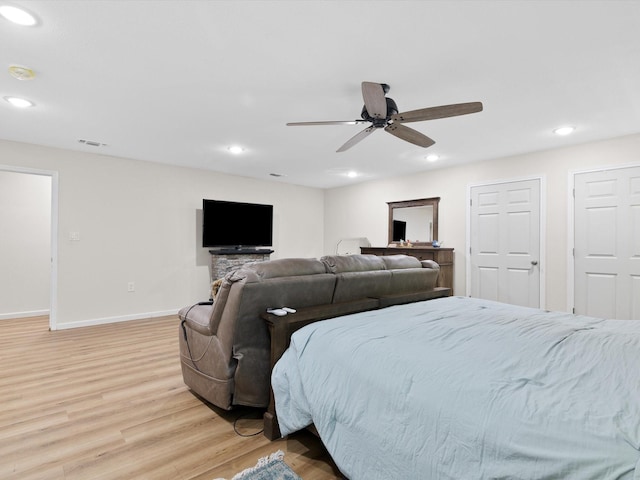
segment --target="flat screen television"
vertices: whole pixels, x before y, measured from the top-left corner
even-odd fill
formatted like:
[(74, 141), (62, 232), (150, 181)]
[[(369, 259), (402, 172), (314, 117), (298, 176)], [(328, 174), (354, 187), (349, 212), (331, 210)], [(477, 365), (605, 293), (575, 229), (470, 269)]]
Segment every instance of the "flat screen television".
[(203, 247), (212, 248), (218, 247), (240, 249), (253, 249), (272, 245), (273, 219), (273, 205), (268, 205), (226, 201), (203, 199), (203, 232), (202, 243)]
[(394, 241), (406, 240), (406, 230), (407, 222), (398, 220), (393, 220), (392, 239)]

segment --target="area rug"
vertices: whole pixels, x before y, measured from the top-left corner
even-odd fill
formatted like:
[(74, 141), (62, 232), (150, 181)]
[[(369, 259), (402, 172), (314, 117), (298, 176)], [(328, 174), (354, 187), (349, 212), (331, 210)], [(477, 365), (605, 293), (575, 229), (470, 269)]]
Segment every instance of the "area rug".
[[(231, 480), (303, 480), (283, 462), (284, 453), (279, 450), (266, 457), (260, 458), (256, 466), (247, 469), (235, 475)], [(226, 480), (221, 478), (213, 480)]]

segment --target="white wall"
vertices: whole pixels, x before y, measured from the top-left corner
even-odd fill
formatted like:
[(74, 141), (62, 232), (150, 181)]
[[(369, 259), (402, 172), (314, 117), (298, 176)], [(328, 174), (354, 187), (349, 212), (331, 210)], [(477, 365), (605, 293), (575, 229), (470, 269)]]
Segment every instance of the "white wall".
[[(173, 313), (183, 306), (209, 297), (209, 254), (201, 246), (199, 221), (203, 198), (274, 204), (274, 253), (271, 258), (292, 257), (317, 257), (323, 254), (323, 190), (289, 185), (274, 181), (264, 181), (197, 170), (5, 141), (0, 141), (0, 164), (57, 171), (59, 179), (57, 328), (62, 328)], [(80, 241), (70, 241), (69, 232), (78, 232)], [(135, 282), (135, 293), (126, 292), (129, 281)]]
[(48, 314), (49, 309), (50, 265), (51, 191), (51, 176), (34, 175), (0, 170), (0, 319)]
[(361, 236), (368, 237), (373, 247), (387, 245), (388, 225), (388, 202), (441, 196), (439, 208), (439, 240), (444, 241), (444, 246), (455, 248), (454, 293), (466, 295), (466, 198), (468, 185), (539, 175), (546, 177), (546, 257), (545, 261), (546, 309), (566, 310), (567, 251), (569, 191), (569, 173), (611, 165), (640, 164), (640, 134), (572, 147), (475, 163), (457, 167), (429, 170), (422, 173), (328, 190), (325, 194), (325, 251), (330, 252), (339, 238)]
[[(482, 162), (328, 190), (294, 186), (274, 181), (266, 181), (106, 156), (0, 141), (0, 164), (59, 172), (58, 246), (58, 328), (172, 313), (183, 306), (208, 297), (209, 279), (208, 252), (200, 247), (198, 213), (203, 198), (274, 204), (274, 257), (315, 257), (333, 253), (341, 238), (367, 237), (373, 246), (387, 245), (388, 202), (440, 196), (439, 236), (446, 246), (455, 248), (455, 294), (465, 294), (466, 193), (470, 184), (540, 175), (546, 177), (546, 288), (547, 308), (562, 310), (566, 308), (568, 205), (568, 180), (570, 172), (605, 166), (640, 163), (640, 134), (627, 137), (562, 149)], [(127, 284), (132, 280), (137, 285), (134, 293), (127, 293)], [(79, 232), (80, 241), (69, 241), (69, 232)]]

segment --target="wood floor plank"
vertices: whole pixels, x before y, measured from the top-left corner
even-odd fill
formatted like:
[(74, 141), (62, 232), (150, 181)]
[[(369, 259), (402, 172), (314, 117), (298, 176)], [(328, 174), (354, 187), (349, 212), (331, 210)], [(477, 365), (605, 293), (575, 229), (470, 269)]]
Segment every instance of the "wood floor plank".
[[(230, 478), (239, 471), (255, 465), (258, 459), (280, 449), (285, 452), (285, 461), (305, 480), (330, 480), (342, 478), (318, 439), (306, 431), (270, 443), (262, 434), (244, 437), (237, 434), (233, 426), (244, 435), (261, 431), (260, 411), (245, 409), (226, 412), (207, 404), (190, 392), (182, 381), (178, 348), (179, 322), (176, 316), (165, 317), (49, 332), (47, 316), (0, 321), (0, 478), (14, 480), (114, 480), (118, 479), (189, 480), (211, 480), (218, 477)], [(249, 417), (237, 420), (241, 414)]]

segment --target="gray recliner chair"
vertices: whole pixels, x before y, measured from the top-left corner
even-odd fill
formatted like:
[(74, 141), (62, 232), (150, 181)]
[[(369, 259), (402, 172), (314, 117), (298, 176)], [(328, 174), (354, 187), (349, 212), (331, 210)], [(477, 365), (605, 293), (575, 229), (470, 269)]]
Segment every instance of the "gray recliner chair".
[(226, 275), (215, 299), (213, 305), (199, 305), (183, 308), (179, 313), (182, 324), (180, 335), (180, 347), (181, 363), (184, 381), (194, 392), (208, 401), (224, 409), (231, 409), (233, 404), (257, 407), (267, 407), (269, 399), (270, 341), (267, 326), (260, 317), (268, 308), (287, 306), (299, 308), (327, 303), (331, 303), (336, 276), (326, 272), (325, 265), (318, 259), (279, 259), (270, 261), (246, 265)]

